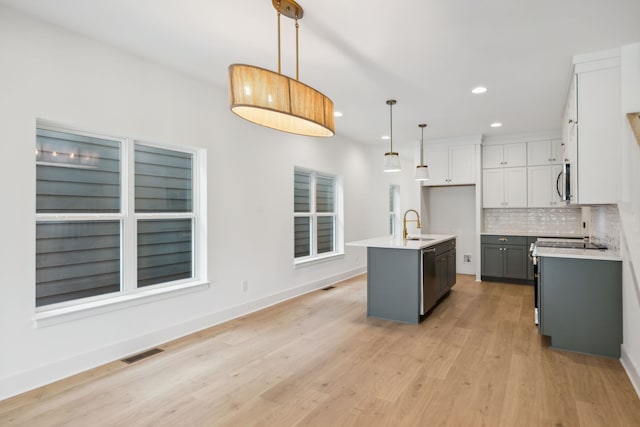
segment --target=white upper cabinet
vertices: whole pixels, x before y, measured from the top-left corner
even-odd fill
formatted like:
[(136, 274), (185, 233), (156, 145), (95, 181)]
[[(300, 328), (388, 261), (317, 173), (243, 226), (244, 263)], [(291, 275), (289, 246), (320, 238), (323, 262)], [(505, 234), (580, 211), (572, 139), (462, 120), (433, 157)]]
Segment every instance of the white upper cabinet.
[(533, 141), (527, 142), (527, 166), (534, 166), (554, 164), (559, 164), (563, 162), (563, 148), (561, 139), (555, 139), (551, 140)]
[(482, 163), (483, 169), (492, 168), (515, 167), (519, 167), (526, 166), (527, 162), (527, 147), (525, 142), (520, 143), (495, 145), (489, 145), (481, 147), (483, 156)]
[(491, 169), (483, 169), (483, 208), (518, 208), (527, 207), (527, 167), (513, 167), (515, 168)]
[(425, 181), (423, 185), (428, 186), (458, 185), (475, 184), (476, 178), (476, 145), (441, 145), (425, 148), (425, 161), (429, 169), (430, 178), (429, 181)]
[(563, 206), (565, 202), (562, 202), (558, 193), (559, 177), (562, 172), (562, 165), (545, 165), (543, 166), (531, 166), (527, 168), (528, 178), (528, 190), (527, 194), (528, 200), (528, 207), (534, 207), (538, 208)]
[(575, 74), (570, 87), (563, 117), (563, 137), (565, 144), (564, 157), (571, 166), (570, 184), (571, 188), (570, 204), (612, 204), (618, 201), (620, 182), (619, 164), (621, 113), (621, 79), (619, 50), (613, 50), (574, 57)]
[(449, 152), (447, 146), (433, 146), (425, 149), (425, 163), (428, 167), (429, 171), (429, 180), (424, 182), (424, 185), (439, 186), (448, 184), (447, 180), (449, 179)]

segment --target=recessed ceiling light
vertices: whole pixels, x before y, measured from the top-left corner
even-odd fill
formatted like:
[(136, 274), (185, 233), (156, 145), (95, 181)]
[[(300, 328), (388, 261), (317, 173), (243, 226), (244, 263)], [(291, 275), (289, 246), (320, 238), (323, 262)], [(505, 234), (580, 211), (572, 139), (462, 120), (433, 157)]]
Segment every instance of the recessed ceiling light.
[(497, 128), (502, 126), (502, 123), (498, 122), (495, 122), (490, 125), (493, 128)]
[(485, 87), (479, 86), (472, 89), (472, 93), (475, 94), (481, 94), (486, 92), (487, 90), (487, 88)]
[(334, 111), (334, 117), (342, 117), (343, 115), (343, 113), (339, 111)]
[(389, 140), (390, 138), (390, 136), (386, 135), (384, 135), (380, 138), (383, 140)]

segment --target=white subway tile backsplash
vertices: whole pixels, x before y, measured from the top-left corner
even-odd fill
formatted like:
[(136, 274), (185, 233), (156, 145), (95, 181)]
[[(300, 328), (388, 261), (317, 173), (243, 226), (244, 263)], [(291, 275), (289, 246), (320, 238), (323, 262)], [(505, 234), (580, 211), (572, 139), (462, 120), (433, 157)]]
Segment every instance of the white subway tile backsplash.
[(590, 228), (591, 230), (590, 237), (592, 242), (598, 244), (604, 244), (610, 249), (616, 252), (620, 252), (620, 219), (618, 209), (616, 205), (604, 205), (600, 206), (591, 206)]
[(562, 208), (543, 208), (501, 209), (484, 209), (483, 232), (488, 233), (533, 233), (548, 236), (568, 236), (583, 237), (582, 218), (581, 208), (577, 207), (564, 207)]

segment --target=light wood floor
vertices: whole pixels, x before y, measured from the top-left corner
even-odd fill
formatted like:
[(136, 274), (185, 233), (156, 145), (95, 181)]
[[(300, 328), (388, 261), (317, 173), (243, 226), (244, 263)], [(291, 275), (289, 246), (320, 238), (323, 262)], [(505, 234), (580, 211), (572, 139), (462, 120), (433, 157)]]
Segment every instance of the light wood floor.
[(640, 426), (640, 402), (619, 361), (551, 350), (532, 323), (532, 287), (474, 281), (471, 276), (461, 276), (448, 297), (418, 326), (366, 318), (366, 280), (364, 276), (341, 283), (333, 290), (319, 291), (164, 345), (165, 352), (129, 365), (119, 361), (0, 403), (0, 426), (9, 426), (293, 426)]

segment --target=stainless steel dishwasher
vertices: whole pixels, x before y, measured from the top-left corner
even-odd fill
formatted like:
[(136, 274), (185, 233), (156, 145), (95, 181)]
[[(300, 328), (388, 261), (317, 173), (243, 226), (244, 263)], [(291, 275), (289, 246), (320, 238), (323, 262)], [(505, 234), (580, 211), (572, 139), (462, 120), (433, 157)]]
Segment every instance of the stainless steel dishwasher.
[(422, 263), (421, 280), (422, 284), (421, 289), (420, 314), (422, 315), (436, 304), (438, 296), (438, 288), (439, 288), (436, 277), (436, 249), (432, 247), (433, 248), (426, 248), (422, 250)]

